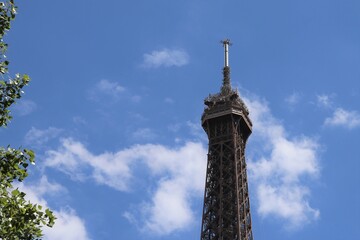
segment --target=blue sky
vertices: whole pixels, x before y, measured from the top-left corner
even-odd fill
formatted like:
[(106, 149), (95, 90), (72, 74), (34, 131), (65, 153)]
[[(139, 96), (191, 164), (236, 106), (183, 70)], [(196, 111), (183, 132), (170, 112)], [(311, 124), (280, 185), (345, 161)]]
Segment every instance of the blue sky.
[(220, 40), (230, 38), (234, 44), (230, 49), (230, 59), (232, 86), (237, 88), (250, 110), (254, 127), (247, 146), (247, 152), (254, 239), (294, 240), (313, 239), (360, 239), (360, 233), (360, 147), (360, 1), (348, 0), (200, 1), (196, 0), (170, 1), (65, 0), (61, 1), (32, 0), (18, 2), (19, 13), (6, 39), (9, 44), (10, 71), (30, 74), (32, 80), (23, 97), (12, 109), (14, 117), (8, 128), (0, 130), (2, 145), (22, 146), (34, 149), (37, 154), (37, 164), (31, 168), (29, 180), (18, 186), (26, 191), (28, 198), (53, 208), (58, 219), (54, 229), (44, 229), (47, 239), (113, 239), (134, 240), (147, 239), (160, 240), (199, 239), (201, 220), (207, 146), (207, 139), (200, 125), (204, 97), (219, 91), (222, 77), (223, 51)]

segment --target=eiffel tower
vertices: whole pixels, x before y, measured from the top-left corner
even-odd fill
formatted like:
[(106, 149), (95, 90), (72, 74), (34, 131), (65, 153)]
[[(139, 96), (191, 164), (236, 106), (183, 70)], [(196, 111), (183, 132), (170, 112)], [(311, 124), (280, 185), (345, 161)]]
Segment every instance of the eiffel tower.
[(206, 106), (201, 119), (203, 128), (207, 134), (209, 142), (206, 178), (201, 233), (201, 240), (253, 240), (249, 197), (245, 155), (245, 146), (248, 138), (252, 131), (252, 124), (249, 116), (249, 112), (246, 106), (236, 90), (232, 89), (230, 80), (229, 53), (230, 39), (221, 41), (224, 47), (225, 57), (223, 72), (223, 81), (221, 89), (219, 93), (211, 95), (204, 100)]

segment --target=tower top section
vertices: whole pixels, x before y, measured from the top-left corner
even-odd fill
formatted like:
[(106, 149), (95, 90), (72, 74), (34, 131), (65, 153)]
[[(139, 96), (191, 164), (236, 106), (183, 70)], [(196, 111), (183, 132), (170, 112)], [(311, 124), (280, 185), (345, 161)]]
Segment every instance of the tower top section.
[(224, 59), (223, 76), (222, 85), (219, 93), (211, 94), (203, 101), (206, 106), (202, 118), (203, 123), (209, 119), (218, 117), (222, 115), (231, 113), (233, 114), (242, 115), (247, 124), (249, 129), (251, 129), (252, 123), (248, 116), (249, 112), (245, 104), (239, 95), (238, 90), (231, 87), (230, 75), (229, 56), (229, 48), (232, 44), (229, 39), (226, 39), (221, 41), (224, 48)]

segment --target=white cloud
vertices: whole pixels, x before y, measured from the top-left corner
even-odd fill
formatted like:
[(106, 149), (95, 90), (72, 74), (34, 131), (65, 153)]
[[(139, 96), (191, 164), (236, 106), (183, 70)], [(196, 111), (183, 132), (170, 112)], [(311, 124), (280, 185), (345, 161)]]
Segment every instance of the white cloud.
[(193, 212), (190, 206), (190, 202), (185, 191), (191, 190), (190, 186), (184, 187), (182, 182), (183, 178), (179, 178), (175, 179), (167, 180), (161, 182), (158, 187), (158, 188), (153, 197), (147, 213), (145, 215), (149, 217), (145, 224), (146, 228), (160, 235), (164, 234), (168, 234), (176, 230), (183, 229), (189, 226), (194, 221), (193, 216)]
[(156, 184), (155, 190), (152, 190), (151, 200), (147, 200), (146, 207), (141, 213), (141, 217), (137, 214), (132, 215), (130, 212), (125, 212), (124, 216), (134, 222), (135, 215), (140, 228), (161, 235), (166, 234), (189, 227), (194, 221), (194, 211), (191, 207), (191, 200), (195, 197), (201, 197), (203, 192), (205, 176), (206, 155), (207, 151), (202, 144), (193, 142), (188, 142), (180, 148), (171, 148), (161, 145), (148, 144), (144, 145), (138, 145), (113, 153), (107, 153), (98, 155), (94, 155), (87, 150), (83, 144), (70, 139), (64, 139), (60, 148), (55, 151), (48, 151), (47, 156), (46, 163), (48, 167), (54, 167), (80, 180), (86, 176), (86, 172), (90, 171), (91, 178), (98, 183), (107, 185), (118, 190), (127, 190), (130, 186), (134, 168), (140, 165), (146, 166)]
[(317, 105), (320, 107), (327, 108), (331, 108), (333, 104), (332, 100), (333, 96), (331, 95), (321, 94), (323, 95), (319, 95), (315, 96), (317, 97)]
[(308, 189), (299, 185), (280, 185), (278, 186), (264, 183), (259, 184), (257, 188), (257, 193), (259, 201), (259, 208), (258, 210), (259, 214), (264, 216), (273, 215), (283, 219), (290, 220), (287, 227), (291, 229), (295, 228), (299, 228), (306, 224), (310, 222), (311, 219), (317, 219), (320, 214), (319, 210), (314, 209), (310, 207), (308, 202), (304, 200), (310, 194)]
[(67, 191), (67, 189), (61, 185), (57, 183), (50, 183), (45, 175), (43, 176), (42, 176), (38, 184), (31, 186), (31, 188), (30, 189), (39, 196), (48, 195), (52, 195), (62, 193), (66, 193)]
[(34, 102), (30, 100), (22, 99), (19, 100), (15, 102), (17, 103), (13, 105), (13, 110), (15, 113), (16, 114), (20, 116), (25, 116), (30, 114), (36, 110), (37, 106), (38, 105)]
[[(69, 208), (65, 209), (55, 210), (53, 212), (56, 217), (57, 218), (53, 227), (51, 228), (44, 226), (43, 228), (44, 240), (88, 240), (90, 239), (87, 233), (84, 221), (79, 217), (73, 209)], [(48, 208), (48, 202), (44, 199), (44, 195), (48, 195), (59, 194), (63, 193), (67, 191), (64, 187), (56, 183), (50, 183), (44, 175), (37, 184), (27, 185), (21, 183), (14, 185), (22, 191), (26, 193), (25, 198), (31, 202), (39, 204), (43, 206), (43, 208)]]
[(174, 231), (181, 230), (191, 226), (194, 222), (194, 214), (190, 204), (193, 197), (202, 197), (204, 186), (206, 167), (206, 150), (201, 143), (188, 142), (183, 147), (176, 149), (169, 149), (162, 146), (149, 146), (145, 149), (143, 158), (150, 169), (152, 173), (160, 177), (157, 188), (153, 196), (149, 207), (145, 213), (145, 225), (147, 229), (159, 234), (168, 234)]
[(244, 98), (245, 101), (250, 110), (251, 118), (253, 122), (253, 136), (250, 137), (254, 144), (250, 149), (253, 156), (248, 162), (249, 171), (251, 179), (249, 182), (256, 187), (256, 195), (258, 202), (258, 212), (261, 216), (266, 217), (273, 216), (285, 220), (287, 228), (297, 228), (306, 223), (318, 218), (319, 214), (319, 210), (311, 208), (309, 203), (310, 191), (303, 179), (306, 177), (316, 177), (319, 173), (319, 160), (317, 156), (318, 146), (316, 140), (305, 136), (293, 137), (289, 137), (285, 129), (272, 115), (266, 103), (255, 98)]
[(349, 129), (352, 129), (360, 126), (360, 116), (359, 112), (355, 111), (349, 111), (342, 108), (336, 108), (334, 112), (332, 117), (326, 118), (324, 124), (324, 125), (329, 126), (341, 126), (345, 127)]
[(115, 95), (115, 96), (119, 94), (120, 93), (125, 91), (125, 88), (118, 83), (113, 81), (105, 80), (107, 79), (101, 79), (96, 85), (96, 86), (98, 90), (108, 94), (111, 95)]
[[(104, 184), (119, 190), (127, 190), (129, 180), (131, 179), (131, 174), (129, 166), (130, 162), (129, 161), (130, 157), (128, 156), (129, 152), (126, 151), (113, 154), (111, 153), (104, 153), (100, 155), (94, 155), (86, 149), (86, 148), (82, 143), (74, 141), (71, 139), (63, 139), (61, 145), (58, 150), (47, 151), (46, 156), (45, 165), (48, 167), (55, 167), (61, 171), (69, 175), (72, 179), (82, 181), (86, 180), (88, 178), (94, 179), (97, 183)], [(88, 169), (91, 173), (87, 173)]]
[(333, 112), (332, 116), (325, 119), (324, 122), (324, 126), (341, 126), (350, 129), (352, 129), (360, 126), (360, 113), (357, 111), (345, 110), (344, 108), (340, 107), (335, 107), (333, 102), (332, 99), (334, 96), (334, 94), (330, 95), (326, 95), (325, 94), (321, 95), (317, 95), (317, 105), (320, 107), (333, 111)]
[(178, 67), (188, 64), (189, 60), (189, 57), (187, 53), (183, 50), (179, 50), (163, 49), (164, 50), (154, 51), (149, 54), (144, 54), (144, 59), (143, 66), (149, 68), (157, 68), (162, 66), (167, 67), (175, 66)]
[(52, 228), (44, 228), (44, 239), (47, 240), (88, 240), (90, 239), (87, 233), (84, 221), (79, 217), (77, 216), (75, 211), (71, 209), (67, 210), (54, 211), (54, 214), (57, 218), (55, 224)]
[(62, 129), (59, 129), (54, 127), (50, 127), (46, 129), (43, 130), (32, 127), (26, 134), (24, 139), (25, 143), (36, 147), (40, 147), (52, 139), (53, 139), (59, 136), (62, 131)]
[(103, 98), (109, 99), (109, 97), (113, 100), (118, 100), (120, 96), (122, 96), (126, 90), (125, 87), (121, 86), (118, 82), (112, 81), (106, 79), (102, 79), (93, 86), (93, 88), (88, 91), (88, 95), (91, 100), (93, 100), (97, 101)]
[(125, 100), (133, 103), (137, 103), (141, 102), (143, 98), (141, 95), (137, 94), (133, 94), (129, 89), (122, 86), (119, 82), (107, 80), (108, 79), (103, 79), (99, 81), (93, 86), (93, 87), (89, 89), (87, 93), (88, 95), (88, 99), (93, 101), (98, 102), (104, 101), (107, 105), (110, 102), (115, 103), (119, 101), (120, 100)]

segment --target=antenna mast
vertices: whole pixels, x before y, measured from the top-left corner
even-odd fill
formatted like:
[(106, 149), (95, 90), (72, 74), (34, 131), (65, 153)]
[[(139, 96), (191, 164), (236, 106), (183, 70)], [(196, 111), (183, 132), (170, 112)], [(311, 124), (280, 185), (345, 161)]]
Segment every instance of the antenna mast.
[(231, 46), (232, 45), (230, 41), (230, 39), (226, 39), (220, 42), (224, 45), (224, 59), (223, 78), (223, 84), (221, 88), (221, 93), (225, 95), (230, 93), (231, 91), (230, 75), (229, 58), (229, 46)]
[(224, 48), (224, 67), (229, 67), (229, 46), (233, 45), (232, 44), (230, 41), (230, 39), (226, 39), (220, 42), (223, 44)]

